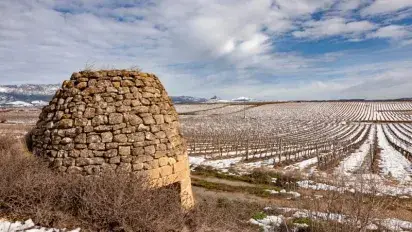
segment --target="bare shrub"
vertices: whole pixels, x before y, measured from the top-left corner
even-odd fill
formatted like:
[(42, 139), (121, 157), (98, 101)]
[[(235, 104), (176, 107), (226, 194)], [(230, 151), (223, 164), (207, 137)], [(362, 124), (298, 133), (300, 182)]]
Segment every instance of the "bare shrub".
[(30, 130), (24, 135), (24, 139), (27, 151), (32, 152), (33, 150), (33, 145), (32, 134), (32, 130)]
[(216, 200), (209, 199), (204, 198), (197, 202), (194, 209), (187, 215), (187, 228), (191, 231), (197, 231), (201, 232), (210, 231), (256, 231), (256, 227), (248, 223), (248, 220), (257, 212), (261, 210), (263, 206), (255, 203), (250, 203), (242, 201), (230, 200), (226, 198), (219, 198)]
[(130, 67), (129, 70), (139, 72), (143, 71), (142, 70), (139, 66), (135, 65), (134, 65)]
[[(368, 226), (374, 224), (376, 219), (382, 218), (382, 213), (387, 211), (391, 205), (397, 202), (395, 198), (381, 197), (378, 190), (379, 186), (377, 180), (367, 176), (359, 175), (355, 181), (343, 176), (335, 176), (336, 181), (335, 183), (336, 189), (323, 192), (321, 198), (314, 199), (309, 202), (300, 202), (302, 208), (307, 208), (311, 209), (313, 213), (309, 215), (312, 223), (311, 226), (314, 231), (359, 231), (357, 232), (367, 231)], [(349, 192), (346, 184), (350, 181), (354, 182), (355, 186)], [(322, 212), (321, 218), (316, 212)]]
[(95, 67), (95, 61), (87, 60), (86, 62), (83, 70), (86, 71), (93, 71)]
[(180, 202), (179, 191), (170, 187), (157, 189), (144, 188), (145, 179), (126, 174), (107, 174), (87, 177), (57, 173), (48, 168), (48, 163), (32, 156), (25, 155), (20, 151), (8, 149), (17, 142), (12, 139), (2, 138), (0, 142), (0, 215), (5, 216), (10, 219), (23, 220), (30, 218), (42, 226), (58, 228), (74, 228), (79, 227), (87, 231), (209, 231), (252, 231), (252, 226), (246, 223), (256, 209), (263, 207), (222, 200), (208, 199), (200, 200), (193, 210), (187, 211), (181, 207)]

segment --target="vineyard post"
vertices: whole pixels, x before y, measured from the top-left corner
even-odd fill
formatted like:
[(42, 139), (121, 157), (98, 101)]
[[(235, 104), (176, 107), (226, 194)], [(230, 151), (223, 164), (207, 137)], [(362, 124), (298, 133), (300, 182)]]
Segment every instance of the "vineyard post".
[(279, 150), (278, 159), (279, 157), (278, 162), (281, 162), (282, 148), (282, 138), (280, 138), (279, 145)]
[(246, 156), (246, 159), (244, 160), (248, 160), (249, 148), (249, 138), (247, 138), (246, 145), (246, 154), (245, 152)]

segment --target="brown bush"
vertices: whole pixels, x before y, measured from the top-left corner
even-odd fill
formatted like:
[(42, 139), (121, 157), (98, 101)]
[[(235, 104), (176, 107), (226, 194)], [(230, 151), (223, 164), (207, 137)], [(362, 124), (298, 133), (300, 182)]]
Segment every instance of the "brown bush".
[(24, 155), (20, 150), (10, 149), (11, 145), (17, 142), (10, 139), (0, 138), (0, 214), (11, 219), (25, 220), (31, 218), (37, 223), (43, 226), (59, 228), (74, 228), (79, 227), (87, 231), (251, 231), (253, 227), (247, 224), (247, 221), (260, 206), (251, 207), (245, 203), (235, 203), (223, 200), (216, 201), (208, 199), (199, 201), (193, 210), (189, 211), (183, 210), (180, 205), (178, 191), (172, 187), (153, 190), (143, 187), (144, 180), (125, 174), (106, 174), (102, 176), (87, 177), (56, 173), (47, 167), (47, 163), (35, 157)]

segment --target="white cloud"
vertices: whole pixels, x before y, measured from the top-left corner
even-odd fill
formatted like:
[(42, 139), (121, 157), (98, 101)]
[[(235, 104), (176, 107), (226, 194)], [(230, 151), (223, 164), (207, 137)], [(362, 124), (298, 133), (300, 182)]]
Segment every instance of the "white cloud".
[(376, 28), (376, 25), (368, 21), (355, 21), (347, 22), (347, 19), (337, 17), (316, 21), (311, 20), (303, 24), (303, 30), (299, 31), (294, 31), (293, 34), (295, 37), (302, 38), (306, 38), (315, 39), (334, 36), (355, 37), (361, 36), (363, 34)]
[(349, 87), (342, 91), (342, 94), (349, 97), (352, 96), (360, 96), (362, 95), (366, 98), (371, 99), (379, 99), (398, 98), (411, 97), (410, 92), (411, 87), (412, 89), (412, 76), (407, 69), (394, 69), (392, 70), (388, 70), (384, 72), (376, 74), (368, 78), (364, 78), (356, 84)]
[[(223, 97), (234, 96), (248, 96), (260, 99), (281, 100), (325, 100), (358, 98), (373, 99), (381, 99), (411, 97), (410, 90), (412, 87), (412, 76), (409, 71), (412, 66), (412, 61), (406, 62), (379, 63), (372, 65), (356, 65), (334, 72), (341, 74), (340, 78), (330, 78), (301, 80), (291, 83), (237, 83), (233, 85), (220, 87), (218, 91), (224, 93)], [(334, 74), (330, 71), (329, 74)]]
[(333, 0), (275, 0), (274, 3), (278, 6), (280, 11), (283, 12), (289, 16), (294, 17), (310, 14), (320, 10), (329, 9), (327, 8), (331, 7), (334, 2)]
[(407, 39), (409, 40), (405, 40), (401, 42), (401, 46), (407, 46), (412, 45), (412, 39)]
[(266, 49), (264, 45), (266, 44), (269, 39), (269, 37), (263, 34), (259, 33), (258, 33), (254, 35), (253, 36), (253, 37), (243, 42), (239, 45), (239, 50), (246, 55), (250, 55), (262, 53), (266, 52)]
[(412, 1), (410, 0), (375, 0), (375, 1), (361, 11), (362, 15), (386, 14), (389, 13), (410, 7), (412, 7)]
[(343, 1), (338, 1), (337, 4), (336, 8), (343, 11), (347, 11), (356, 9), (360, 7), (364, 2), (364, 0), (341, 0)]
[(412, 36), (412, 30), (409, 28), (405, 26), (397, 25), (390, 25), (378, 29), (378, 30), (368, 35), (369, 38), (383, 38), (400, 39)]
[[(345, 66), (334, 69), (328, 64), (344, 63), (360, 53), (369, 54), (370, 50), (356, 51), (319, 52), (320, 54), (302, 54), (298, 38), (317, 39), (334, 37), (334, 44), (324, 44), (338, 49), (339, 42), (369, 38), (399, 38), (398, 41), (406, 46), (411, 38), (405, 35), (405, 31), (410, 31), (409, 26), (400, 28), (391, 27), (390, 18), (404, 18), (409, 10), (402, 8), (402, 14), (381, 16), (387, 21), (380, 23), (370, 17), (366, 20), (344, 13), (348, 11), (355, 12), (367, 4), (370, 0), (254, 0), (159, 0), (149, 1), (75, 0), (71, 1), (57, 0), (1, 0), (0, 5), (0, 81), (4, 83), (39, 82), (47, 83), (58, 82), (68, 77), (74, 71), (82, 69), (87, 62), (92, 63), (98, 68), (108, 65), (124, 69), (138, 64), (144, 70), (158, 74), (171, 94), (190, 94), (198, 96), (208, 96), (210, 92), (230, 98), (251, 93), (258, 97), (273, 97), (286, 99), (311, 98), (331, 98), (346, 88), (362, 82), (346, 77)], [(344, 81), (328, 80), (330, 76), (334, 78), (342, 77)], [(387, 26), (380, 29), (378, 23)], [(131, 6), (138, 1), (137, 6)], [(363, 62), (370, 62), (365, 58)]]

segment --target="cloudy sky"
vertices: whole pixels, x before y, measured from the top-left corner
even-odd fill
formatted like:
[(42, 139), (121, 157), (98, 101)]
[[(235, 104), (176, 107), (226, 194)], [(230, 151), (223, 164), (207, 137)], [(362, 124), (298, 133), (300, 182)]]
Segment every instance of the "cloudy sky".
[(216, 95), (222, 98), (245, 96), (260, 99), (289, 100), (303, 99), (382, 98), (412, 97), (412, 0), (152, 0), (0, 0), (0, 84), (41, 83), (58, 83), (70, 77), (71, 73), (91, 65), (95, 68), (127, 68), (138, 66), (144, 71), (156, 73), (164, 83), (170, 95), (187, 95), (205, 97)]

